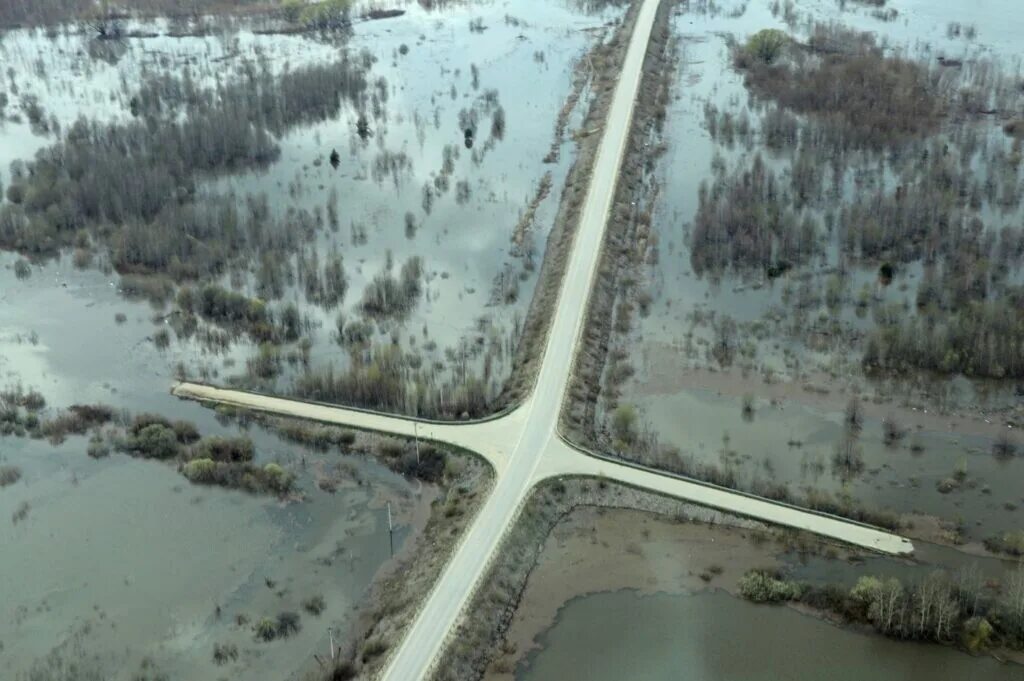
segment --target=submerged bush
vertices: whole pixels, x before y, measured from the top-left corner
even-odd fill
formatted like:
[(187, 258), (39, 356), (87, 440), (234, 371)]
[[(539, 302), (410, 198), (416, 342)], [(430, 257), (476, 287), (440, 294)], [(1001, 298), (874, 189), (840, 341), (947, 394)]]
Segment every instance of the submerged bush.
[(211, 483), (214, 481), (216, 472), (216, 464), (213, 460), (206, 458), (195, 459), (184, 464), (182, 471), (185, 476), (190, 482), (197, 483)]
[(0, 488), (15, 484), (21, 477), (21, 471), (19, 467), (8, 465), (0, 466)]
[(236, 645), (232, 643), (221, 644), (221, 643), (214, 644), (213, 655), (213, 660), (216, 664), (221, 665), (236, 661), (240, 655)]
[(247, 462), (253, 460), (255, 453), (255, 448), (250, 438), (242, 436), (237, 437), (207, 436), (201, 439), (193, 446), (192, 453), (193, 458), (204, 458), (220, 462)]
[(179, 453), (179, 445), (177, 437), (172, 428), (162, 424), (154, 423), (143, 427), (129, 444), (130, 448), (145, 457), (150, 458), (166, 459), (174, 457)]
[(320, 616), (326, 607), (325, 600), (322, 595), (317, 595), (305, 600), (302, 605), (304, 610), (315, 616)]
[(784, 49), (790, 42), (789, 36), (782, 31), (775, 29), (764, 29), (749, 37), (742, 50), (745, 56), (757, 62), (768, 65), (773, 64), (782, 53)]
[(739, 592), (742, 597), (757, 603), (776, 603), (799, 599), (802, 591), (801, 585), (783, 580), (775, 574), (762, 570), (751, 570), (741, 577), (738, 584)]
[(257, 638), (265, 642), (273, 641), (277, 636), (277, 629), (276, 622), (269, 617), (263, 617), (255, 624), (254, 631)]

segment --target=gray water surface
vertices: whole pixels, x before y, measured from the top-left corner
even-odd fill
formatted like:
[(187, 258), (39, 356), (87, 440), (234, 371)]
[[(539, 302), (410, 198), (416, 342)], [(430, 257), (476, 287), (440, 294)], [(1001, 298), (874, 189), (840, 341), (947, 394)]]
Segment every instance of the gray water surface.
[(899, 642), (846, 630), (783, 607), (754, 605), (719, 592), (685, 596), (660, 594), (646, 597), (629, 590), (592, 595), (573, 601), (561, 610), (557, 622), (541, 639), (544, 648), (532, 655), (516, 674), (518, 681), (550, 681), (572, 679), (595, 681), (784, 681), (926, 681), (969, 679), (980, 681), (1024, 678), (1024, 669), (933, 645)]

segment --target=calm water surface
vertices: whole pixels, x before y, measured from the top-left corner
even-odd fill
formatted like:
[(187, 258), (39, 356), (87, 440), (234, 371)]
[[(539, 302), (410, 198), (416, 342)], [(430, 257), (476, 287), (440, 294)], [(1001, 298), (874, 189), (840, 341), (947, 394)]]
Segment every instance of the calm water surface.
[(520, 681), (560, 681), (571, 678), (592, 681), (792, 681), (871, 681), (1004, 680), (1024, 678), (1024, 667), (1004, 665), (991, 659), (976, 659), (956, 651), (935, 646), (903, 643), (841, 629), (785, 608), (750, 604), (720, 592), (687, 596), (641, 596), (632, 590), (593, 595), (572, 601), (560, 613), (557, 623), (542, 638), (543, 649), (532, 655), (515, 676)]

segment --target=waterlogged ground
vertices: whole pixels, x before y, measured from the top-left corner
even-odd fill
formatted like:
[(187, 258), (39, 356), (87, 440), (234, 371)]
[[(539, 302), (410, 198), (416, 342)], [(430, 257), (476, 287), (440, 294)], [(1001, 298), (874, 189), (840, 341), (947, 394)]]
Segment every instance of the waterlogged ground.
[(778, 570), (792, 579), (812, 584), (832, 584), (848, 590), (863, 576), (893, 577), (912, 585), (940, 565), (955, 575), (970, 574), (991, 584), (1006, 580), (1014, 563), (966, 556), (953, 550), (922, 544), (914, 562), (879, 556), (851, 556), (840, 547), (825, 547), (767, 539), (751, 529), (731, 527), (704, 509), (686, 521), (629, 510), (578, 508), (554, 528), (531, 575), (510, 626), (504, 646), (484, 677), (491, 681), (575, 678), (614, 679), (678, 679), (681, 675), (708, 681), (742, 679), (819, 679), (824, 671), (843, 679), (1017, 678), (1020, 668), (933, 645), (898, 642), (838, 626), (796, 610), (778, 606), (758, 606), (735, 597), (737, 580), (751, 567)]
[[(328, 626), (343, 635), (374, 576), (390, 555), (385, 502), (391, 499), (396, 520), (395, 550), (399, 550), (417, 513), (423, 514), (429, 495), (418, 495), (419, 488), (363, 456), (321, 455), (283, 441), (261, 428), (219, 423), (212, 411), (169, 395), (176, 362), (187, 360), (186, 349), (176, 346), (160, 352), (152, 342), (156, 310), (144, 301), (127, 301), (118, 293), (115, 277), (73, 267), (67, 257), (35, 267), (28, 279), (18, 279), (13, 270), (14, 255), (0, 255), (0, 385), (34, 387), (46, 397), (50, 412), (74, 404), (102, 403), (134, 413), (145, 411), (194, 422), (203, 434), (248, 435), (255, 443), (257, 464), (277, 462), (298, 476), (299, 502), (192, 485), (169, 464), (131, 459), (118, 453), (99, 461), (86, 456), (87, 438), (73, 436), (61, 445), (14, 437), (0, 438), (0, 465), (18, 467), (23, 477), (0, 491), (0, 590), (5, 595), (0, 606), (0, 677), (18, 679), (46, 659), (76, 660), (106, 679), (133, 679), (143, 668), (175, 678), (216, 679), (228, 673), (284, 679), (308, 669), (313, 655), (329, 651)], [(258, 644), (251, 629), (255, 620), (289, 610), (301, 613), (301, 631), (286, 640)], [(239, 659), (217, 667), (211, 657), (216, 644), (235, 644)], [(318, 618), (302, 610), (302, 602), (320, 594), (326, 607)], [(318, 488), (318, 478), (339, 476), (343, 482), (333, 495)]]
[(684, 677), (698, 681), (724, 681), (741, 678), (753, 681), (784, 679), (799, 681), (820, 679), (825, 669), (829, 678), (853, 681), (869, 678), (890, 681), (911, 681), (941, 678), (966, 678), (988, 680), (1016, 678), (1019, 669), (1008, 668), (993, 660), (978, 660), (954, 651), (897, 642), (840, 629), (819, 620), (790, 610), (750, 604), (719, 592), (685, 596), (654, 595), (642, 597), (629, 590), (588, 596), (572, 602), (560, 612), (558, 622), (542, 639), (548, 647), (534, 655), (515, 678), (524, 681), (550, 681), (576, 676), (603, 681), (629, 677), (640, 681), (667, 681)]
[[(573, 160), (571, 137), (556, 133), (555, 121), (569, 93), (575, 62), (622, 8), (519, 0), (505, 3), (455, 5), (431, 12), (410, 4), (401, 18), (358, 24), (348, 41), (313, 36), (257, 35), (262, 23), (216, 19), (199, 35), (170, 37), (182, 27), (161, 21), (128, 25), (139, 37), (99, 42), (75, 28), (8, 32), (0, 42), (7, 96), (0, 125), (0, 176), (5, 188), (18, 169), (7, 168), (54, 143), (79, 117), (112, 124), (128, 121), (140, 82), (163, 73), (190, 78), (207, 88), (240, 78), (247, 60), (265, 64), (272, 74), (337, 59), (341, 50), (369, 61), (374, 95), (366, 132), (360, 136), (357, 111), (343, 107), (337, 118), (283, 134), (277, 161), (261, 171), (208, 179), (200, 189), (213, 195), (232, 192), (243, 206), (250, 195), (264, 194), (275, 216), (303, 209), (324, 219), (303, 255), (341, 253), (348, 290), (339, 306), (322, 306), (306, 301), (300, 281), (290, 280), (282, 300), (299, 304), (312, 367), (345, 367), (349, 356), (336, 344), (337, 318), (356, 319), (365, 285), (391, 261), (395, 272), (415, 255), (423, 259), (422, 294), (410, 311), (372, 331), (375, 340), (425, 354), (422, 363), (483, 366), (485, 352), (494, 391), (507, 374), (511, 350), (531, 297), (564, 177)], [(276, 462), (297, 475), (301, 502), (190, 485), (172, 466), (117, 455), (97, 461), (86, 456), (86, 438), (72, 437), (60, 445), (11, 437), (0, 440), (0, 464), (19, 467), (22, 479), (0, 491), (1, 677), (20, 678), (46, 657), (80, 661), (101, 678), (154, 677), (216, 679), (226, 674), (275, 679), (294, 678), (329, 650), (328, 627), (342, 636), (374, 575), (389, 556), (385, 505), (391, 500), (398, 525), (395, 550), (429, 500), (420, 490), (368, 459), (311, 453), (254, 426), (244, 430), (256, 442), (256, 463)], [(203, 434), (239, 435), (240, 426), (218, 422), (213, 412), (168, 395), (174, 378), (183, 372), (220, 380), (242, 375), (255, 346), (242, 337), (218, 350), (171, 332), (169, 347), (157, 348), (158, 331), (171, 331), (171, 306), (127, 298), (103, 251), (75, 265), (71, 253), (32, 262), (26, 273), (13, 253), (0, 254), (0, 384), (38, 389), (51, 410), (89, 402), (195, 422)], [(302, 629), (284, 641), (256, 642), (252, 624), (283, 611), (299, 612)], [(222, 278), (222, 285), (255, 296), (255, 275), (243, 267)], [(218, 667), (212, 660), (214, 644), (237, 646), (238, 659)], [(334, 495), (318, 489), (318, 478), (339, 472), (344, 481)], [(321, 595), (327, 607), (319, 617), (304, 611), (302, 602)], [(475, 114), (478, 137), (467, 146), (462, 122)], [(288, 364), (273, 387), (284, 391), (299, 368)], [(505, 118), (499, 131), (492, 120), (499, 106)]]
[[(652, 209), (654, 255), (642, 269), (642, 289), (650, 298), (649, 313), (634, 314), (631, 333), (621, 337), (636, 375), (625, 382), (619, 403), (636, 405), (651, 431), (686, 458), (732, 470), (744, 486), (758, 481), (786, 484), (797, 498), (808, 489), (850, 494), (867, 507), (938, 516), (959, 529), (968, 541), (1022, 528), (1020, 479), (1024, 472), (1024, 459), (999, 460), (991, 454), (996, 436), (1014, 436), (1022, 407), (1014, 381), (969, 381), (960, 377), (891, 385), (866, 379), (860, 368), (860, 351), (829, 334), (840, 328), (864, 333), (875, 327), (875, 308), (908, 303), (910, 312), (923, 275), (919, 262), (908, 263), (889, 286), (878, 284), (878, 263), (852, 264), (837, 307), (828, 305), (826, 293), (840, 257), (836, 234), (825, 229), (827, 210), (815, 206), (807, 210), (817, 221), (824, 252), (779, 279), (768, 279), (762, 269), (727, 268), (724, 272), (698, 272), (691, 246), (701, 183), (712, 183), (716, 165), (730, 170), (760, 153), (788, 192), (793, 153), (768, 149), (759, 130), (766, 107), (756, 104), (733, 66), (730, 45), (764, 28), (778, 28), (802, 37), (814, 22), (835, 22), (870, 33), (889, 50), (934, 65), (939, 58), (962, 60), (967, 71), (993, 59), (1004, 74), (1019, 74), (1020, 62), (1011, 25), (1014, 4), (1000, 1), (966, 11), (961, 3), (892, 0), (880, 12), (859, 3), (812, 2), (772, 3), (691, 3), (673, 18), (681, 57), (665, 128), (666, 151), (654, 174), (661, 191)], [(836, 470), (833, 459), (843, 435), (843, 412), (853, 394), (860, 393), (865, 422), (857, 444), (864, 466), (852, 476)], [(981, 183), (986, 174), (996, 175), (997, 155), (1013, 146), (996, 121), (978, 124), (981, 155), (971, 161)], [(839, 194), (844, 201), (862, 191), (875, 191), (877, 166), (852, 154)], [(1020, 207), (999, 208), (983, 201), (981, 212), (993, 234), (1005, 226), (1020, 230)], [(883, 441), (883, 420), (889, 418), (902, 426), (903, 438), (888, 445)], [(736, 352), (726, 367), (713, 353), (723, 338)], [(942, 483), (960, 479), (948, 495), (937, 490)], [(730, 114), (731, 133), (722, 133), (722, 112)], [(1019, 283), (1021, 273), (1011, 268), (1010, 281)], [(739, 326), (731, 329), (721, 323), (728, 316)], [(752, 133), (741, 135), (741, 118)], [(745, 395), (753, 411), (742, 412)]]
[[(294, 301), (302, 314), (303, 363), (285, 363), (259, 381), (263, 388), (288, 392), (297, 373), (347, 369), (351, 360), (339, 341), (343, 327), (357, 328), (364, 318), (363, 295), (368, 283), (380, 274), (397, 274), (411, 259), (420, 258), (419, 291), (408, 310), (372, 319), (362, 341), (382, 347), (398, 344), (414, 369), (423, 369), (436, 384), (466, 381), (467, 371), (480, 377), (492, 397), (509, 375), (512, 352), (532, 296), (565, 175), (574, 158), (571, 136), (555, 130), (580, 57), (623, 11), (622, 6), (519, 0), (504, 3), (454, 4), (428, 10), (410, 3), (396, 19), (358, 22), (351, 38), (258, 34), (264, 23), (217, 20), (204, 35), (169, 37), (178, 28), (162, 21), (128, 26), (142, 37), (100, 42), (76, 31), (10, 33), (0, 44), (10, 83), (5, 121), (0, 124), (0, 166), (31, 158), (80, 117), (105, 122), (128, 121), (140, 83), (167, 74), (207, 87), (229, 85), (257, 64), (275, 76), (306, 65), (330, 62), (344, 53), (366, 65), (370, 92), (364, 112), (345, 103), (337, 117), (289, 130), (275, 140), (281, 155), (266, 168), (207, 180), (199, 192), (213, 197), (233, 194), (244, 208), (250, 197), (265, 197), (272, 216), (304, 214), (316, 224), (300, 255), (270, 255), (286, 272), (274, 310)], [(189, 375), (219, 381), (242, 378), (256, 345), (242, 336), (229, 348), (173, 333)], [(341, 300), (330, 304), (308, 301), (300, 258), (318, 270), (339, 255), (346, 287)], [(251, 297), (260, 297), (257, 262), (227, 273), (219, 283)], [(589, 99), (584, 83), (578, 106), (568, 111), (569, 132), (578, 123)], [(471, 143), (464, 138), (467, 127), (477, 131)], [(103, 267), (102, 253), (93, 262)]]
[[(390, 554), (385, 511), (379, 495), (411, 495), (408, 484), (367, 461), (355, 465), (365, 484), (346, 486), (332, 496), (316, 489), (310, 473), (301, 474), (300, 486), (309, 498), (304, 502), (283, 504), (274, 499), (191, 485), (166, 465), (118, 456), (98, 462), (84, 455), (85, 441), (78, 437), (57, 448), (43, 442), (6, 439), (3, 444), (3, 463), (21, 468), (23, 479), (0, 495), (3, 589), (2, 674), (17, 679), (44, 658), (55, 656), (97, 670), (99, 678), (132, 679), (146, 661), (169, 678), (218, 679), (226, 672), (284, 679), (308, 668), (313, 654), (326, 655), (328, 627), (344, 632), (374, 575)], [(253, 623), (286, 610), (302, 614), (301, 631), (287, 640), (263, 643), (254, 639)], [(319, 465), (314, 457), (258, 431), (252, 432), (261, 456), (289, 459), (306, 457), (310, 467)], [(213, 664), (214, 645), (237, 645), (240, 659), (223, 667)], [(302, 602), (319, 594), (327, 605), (319, 617), (303, 611)], [(28, 515), (14, 523), (11, 518), (27, 502)], [(396, 550), (407, 532), (403, 529), (396, 538)], [(401, 505), (411, 511), (411, 499)]]

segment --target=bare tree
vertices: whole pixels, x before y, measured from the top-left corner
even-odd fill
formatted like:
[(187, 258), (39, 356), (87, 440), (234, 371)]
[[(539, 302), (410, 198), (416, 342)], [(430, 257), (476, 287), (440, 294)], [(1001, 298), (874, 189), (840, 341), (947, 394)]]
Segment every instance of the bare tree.
[(1004, 605), (1010, 618), (1018, 632), (1024, 632), (1024, 561), (1007, 577)]
[(102, 40), (115, 40), (121, 38), (123, 34), (123, 26), (120, 17), (107, 0), (102, 0), (87, 20), (88, 26), (94, 30), (98, 38)]
[(906, 605), (905, 593), (901, 582), (895, 578), (884, 581), (878, 581), (871, 596), (871, 602), (868, 609), (868, 617), (879, 632), (888, 635), (897, 635), (902, 633), (902, 626)]

